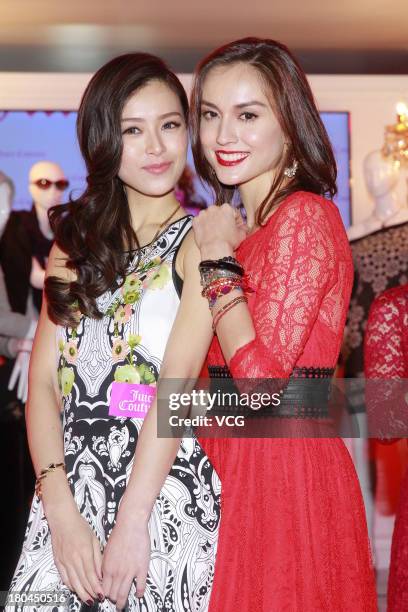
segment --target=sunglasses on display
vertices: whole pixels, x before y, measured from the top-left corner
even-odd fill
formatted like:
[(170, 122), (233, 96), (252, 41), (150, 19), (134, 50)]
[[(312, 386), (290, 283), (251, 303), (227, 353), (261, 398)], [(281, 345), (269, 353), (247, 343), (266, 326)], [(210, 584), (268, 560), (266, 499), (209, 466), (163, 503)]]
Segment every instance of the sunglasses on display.
[(53, 184), (59, 191), (63, 191), (66, 190), (69, 186), (69, 181), (65, 179), (61, 179), (56, 181), (52, 181), (48, 179), (43, 178), (32, 182), (31, 184), (35, 185), (39, 188), (43, 190), (48, 190)]

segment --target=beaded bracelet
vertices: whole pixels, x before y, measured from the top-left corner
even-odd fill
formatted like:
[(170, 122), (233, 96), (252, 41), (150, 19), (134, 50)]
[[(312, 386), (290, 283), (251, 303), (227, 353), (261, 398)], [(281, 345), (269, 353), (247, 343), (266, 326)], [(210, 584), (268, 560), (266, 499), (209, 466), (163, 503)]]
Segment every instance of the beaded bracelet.
[(209, 284), (213, 281), (221, 278), (224, 279), (235, 279), (240, 280), (244, 277), (242, 275), (232, 271), (228, 270), (220, 269), (208, 268), (200, 271), (201, 282), (201, 286), (204, 287)]
[(223, 316), (238, 304), (241, 303), (247, 303), (247, 298), (243, 295), (236, 297), (225, 305), (218, 311), (214, 317), (212, 326), (215, 333), (216, 331), (216, 327)]
[(242, 277), (236, 276), (225, 277), (223, 276), (216, 276), (216, 275), (210, 279), (208, 283), (203, 286), (202, 293), (203, 296), (207, 297), (211, 290), (216, 289), (221, 286), (226, 285), (232, 285), (232, 284), (241, 286), (243, 284)]
[(233, 271), (237, 271), (243, 274), (244, 270), (243, 266), (239, 262), (236, 258), (229, 256), (228, 257), (224, 257), (220, 259), (210, 260), (204, 260), (200, 262), (199, 267), (200, 270), (207, 268), (228, 269)]
[(242, 266), (236, 258), (232, 256), (226, 256), (219, 259), (211, 260), (202, 260), (201, 264), (205, 265), (209, 265), (223, 263), (229, 263), (237, 265), (237, 266), (242, 268)]
[(210, 269), (223, 270), (227, 270), (243, 275), (244, 271), (243, 267), (240, 264), (236, 263), (227, 262), (223, 262), (219, 260), (208, 260), (202, 261), (199, 265), (200, 273), (204, 270)]
[(234, 283), (237, 283), (242, 284), (242, 277), (237, 276), (231, 277), (222, 277), (214, 276), (214, 278), (207, 284), (203, 287), (203, 293), (207, 292), (210, 287), (215, 287), (218, 285)]
[(213, 308), (217, 300), (221, 297), (228, 294), (234, 289), (242, 289), (242, 284), (241, 280), (227, 279), (217, 279), (212, 282), (208, 285), (202, 290), (202, 296), (208, 299), (210, 308)]

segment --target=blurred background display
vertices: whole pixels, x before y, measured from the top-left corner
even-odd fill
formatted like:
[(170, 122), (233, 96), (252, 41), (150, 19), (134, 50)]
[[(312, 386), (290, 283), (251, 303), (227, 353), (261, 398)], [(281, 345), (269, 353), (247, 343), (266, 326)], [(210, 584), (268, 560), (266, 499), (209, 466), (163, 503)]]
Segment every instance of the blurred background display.
[[(77, 197), (85, 188), (85, 168), (79, 150), (75, 130), (76, 112), (64, 111), (0, 111), (0, 169), (13, 180), (15, 188), (14, 210), (31, 209), (31, 200), (27, 183), (27, 177), (30, 167), (38, 160), (53, 160), (64, 169), (73, 197)], [(346, 228), (350, 225), (350, 149), (349, 112), (322, 112), (321, 116), (333, 146), (338, 166), (338, 193), (335, 201), (339, 208)], [(194, 192), (193, 201), (211, 203), (211, 194), (193, 173)], [(190, 169), (194, 171), (194, 163), (189, 149), (188, 162)]]

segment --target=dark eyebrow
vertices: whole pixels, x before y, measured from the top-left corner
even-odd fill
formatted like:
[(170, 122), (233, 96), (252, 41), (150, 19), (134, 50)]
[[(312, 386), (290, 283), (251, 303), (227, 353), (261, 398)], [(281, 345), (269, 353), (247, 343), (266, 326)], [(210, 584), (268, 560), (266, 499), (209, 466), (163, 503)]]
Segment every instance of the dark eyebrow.
[[(168, 117), (177, 115), (178, 116), (182, 118), (183, 118), (183, 116), (180, 112), (176, 111), (172, 111), (159, 116), (158, 119), (164, 119)], [(122, 122), (129, 121), (138, 121), (142, 122), (146, 120), (145, 119), (136, 117), (128, 117), (120, 119)]]
[(242, 103), (236, 105), (236, 108), (243, 108), (249, 106), (258, 106), (266, 108), (267, 106), (267, 105), (259, 101), (253, 100), (251, 101), (250, 101)]
[[(256, 100), (252, 100), (252, 101), (245, 102), (238, 104), (235, 105), (235, 108), (241, 109), (250, 106), (258, 106), (266, 108), (268, 106), (267, 105), (261, 102)], [(203, 105), (219, 110), (217, 106), (215, 104), (202, 100), (202, 105)]]

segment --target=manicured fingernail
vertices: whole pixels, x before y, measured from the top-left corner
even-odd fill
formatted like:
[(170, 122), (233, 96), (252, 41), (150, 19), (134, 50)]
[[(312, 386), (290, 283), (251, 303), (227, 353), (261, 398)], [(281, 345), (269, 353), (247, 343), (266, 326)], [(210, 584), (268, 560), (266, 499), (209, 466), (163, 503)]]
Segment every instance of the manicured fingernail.
[(88, 606), (92, 606), (94, 602), (93, 601), (92, 599), (88, 599), (86, 602)]
[(98, 597), (101, 602), (104, 600), (104, 595), (100, 593), (98, 593)]

